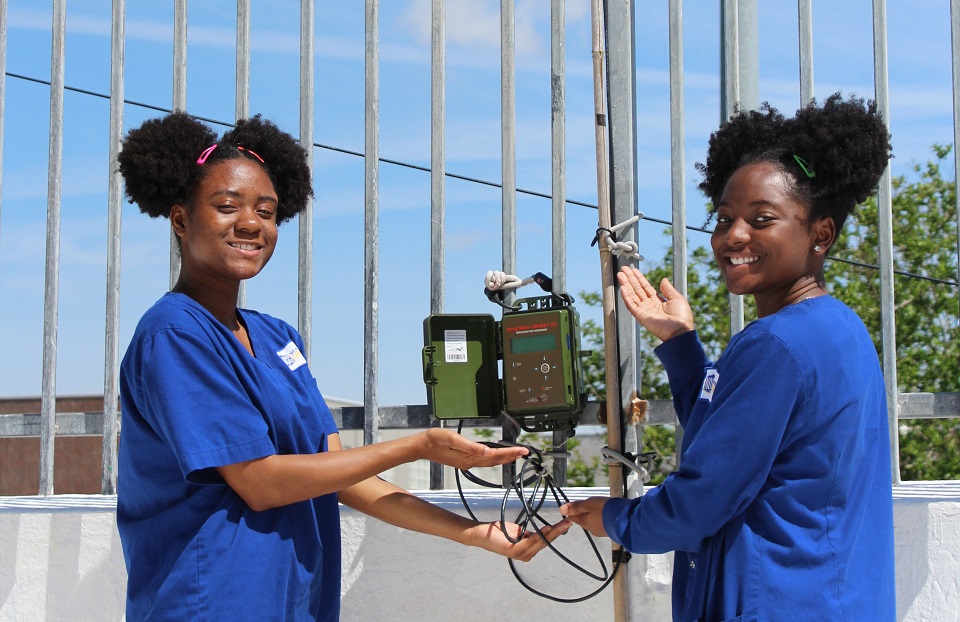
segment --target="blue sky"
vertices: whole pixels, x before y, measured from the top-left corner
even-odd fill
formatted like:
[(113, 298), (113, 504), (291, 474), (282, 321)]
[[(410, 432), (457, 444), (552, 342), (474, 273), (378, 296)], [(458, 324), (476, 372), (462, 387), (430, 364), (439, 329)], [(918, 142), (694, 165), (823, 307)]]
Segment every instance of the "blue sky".
[[(43, 286), (49, 114), (49, 87), (8, 76), (0, 221), (0, 397), (39, 395), (41, 386)], [(67, 91), (65, 104), (57, 390), (60, 395), (99, 394), (103, 389), (108, 108), (107, 100)], [(363, 396), (363, 159), (319, 148), (314, 150), (314, 338), (311, 366), (324, 394), (360, 401)], [(425, 403), (420, 366), (423, 318), (429, 313), (429, 174), (389, 164), (380, 165), (380, 405)], [(890, 2), (888, 18), (891, 129), (894, 147), (893, 174), (909, 174), (912, 165), (927, 160), (931, 144), (953, 141), (948, 2)], [(447, 172), (497, 183), (500, 179), (499, 1), (493, 0), (447, 2)], [(380, 157), (421, 166), (430, 165), (430, 0), (390, 0), (380, 5)], [(316, 3), (315, 142), (362, 153), (364, 142), (363, 1)], [(662, 220), (670, 219), (667, 2), (637, 2), (637, 99), (639, 211)], [(500, 266), (500, 189), (447, 179), (446, 312), (500, 314), (482, 295), (483, 274)], [(517, 187), (550, 194), (549, 1), (517, 0)], [(686, 159), (688, 223), (701, 224), (705, 209), (693, 163), (703, 159), (707, 137), (719, 122), (719, 2), (684, 3)], [(250, 108), (298, 135), (299, 1), (252, 2)], [(235, 2), (227, 0), (194, 0), (189, 7), (187, 110), (195, 115), (231, 122), (234, 115)], [(814, 90), (819, 99), (835, 91), (873, 95), (871, 1), (850, 0), (814, 5)], [(567, 199), (596, 204), (589, 2), (568, 0), (566, 7)], [(172, 2), (127, 2), (125, 99), (167, 108), (172, 104)], [(168, 286), (168, 221), (150, 220), (125, 202), (122, 227), (121, 350), (126, 346), (138, 318)], [(799, 104), (796, 4), (789, 2), (760, 2), (760, 98), (791, 114)], [(71, 0), (67, 5), (66, 85), (100, 93), (109, 92), (110, 0)], [(49, 81), (51, 7), (35, 0), (8, 0), (7, 72)], [(297, 224), (293, 221), (280, 229), (280, 247), (269, 267), (248, 285), (248, 305), (296, 324)], [(517, 200), (517, 274), (550, 273), (550, 201), (521, 194)], [(595, 209), (568, 207), (568, 292), (600, 290), (599, 255), (589, 245), (598, 222)], [(641, 221), (638, 240), (647, 265), (659, 262), (670, 242), (662, 224)], [(158, 113), (127, 104), (126, 129)], [(691, 231), (690, 244), (702, 244), (707, 236)], [(597, 314), (580, 306), (586, 318)]]

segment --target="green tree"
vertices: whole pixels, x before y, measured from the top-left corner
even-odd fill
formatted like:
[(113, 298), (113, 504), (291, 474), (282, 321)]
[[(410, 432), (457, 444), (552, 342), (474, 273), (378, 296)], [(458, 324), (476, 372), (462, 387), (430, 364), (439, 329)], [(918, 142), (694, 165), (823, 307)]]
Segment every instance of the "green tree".
[[(893, 253), (895, 270), (924, 278), (896, 274), (894, 280), (898, 387), (901, 392), (960, 392), (960, 295), (956, 286), (958, 253), (957, 242), (956, 183), (944, 179), (941, 170), (951, 152), (951, 147), (934, 145), (933, 160), (913, 167), (914, 179), (901, 176), (892, 179)], [(900, 421), (900, 465), (902, 478), (908, 480), (960, 479), (960, 419)], [(874, 339), (880, 353), (880, 283), (878, 271), (839, 261), (827, 263), (826, 276), (832, 292), (860, 315)], [(879, 264), (878, 216), (877, 201), (873, 197), (856, 211), (840, 235), (830, 254), (836, 258), (871, 265)]]
[[(934, 160), (914, 167), (915, 180), (902, 176), (892, 179), (894, 261), (896, 270), (927, 278), (898, 275), (895, 279), (898, 384), (901, 392), (960, 392), (960, 299), (955, 283), (957, 276), (956, 184), (942, 178), (941, 168), (951, 148), (934, 146)], [(829, 291), (860, 315), (874, 339), (879, 357), (880, 347), (880, 284), (878, 266), (878, 211), (876, 198), (871, 198), (848, 219), (833, 248), (824, 273)], [(904, 480), (960, 479), (960, 419), (902, 421), (900, 427), (900, 467)], [(709, 357), (716, 359), (730, 338), (728, 297), (710, 251), (701, 246), (694, 246), (688, 259), (688, 297), (695, 311), (698, 332)], [(667, 380), (653, 350), (659, 342), (640, 328), (641, 343), (637, 364), (641, 371), (641, 394), (648, 399), (671, 399)], [(595, 353), (586, 360), (585, 372), (594, 399), (605, 399), (602, 328), (589, 319), (582, 326), (584, 345)], [(675, 466), (673, 430), (664, 426), (646, 426), (643, 438), (643, 449), (661, 454), (651, 481), (658, 484)], [(668, 251), (660, 264), (641, 267), (656, 287), (662, 278), (672, 276), (672, 251)], [(745, 323), (757, 318), (751, 297), (744, 298)], [(588, 306), (601, 305), (597, 294), (580, 293), (581, 300)]]

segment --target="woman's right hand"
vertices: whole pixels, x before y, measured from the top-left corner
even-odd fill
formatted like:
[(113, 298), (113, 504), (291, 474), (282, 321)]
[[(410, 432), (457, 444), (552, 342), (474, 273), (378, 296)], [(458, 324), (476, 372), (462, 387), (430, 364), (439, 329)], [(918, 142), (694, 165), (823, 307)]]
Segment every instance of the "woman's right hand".
[(623, 266), (617, 276), (621, 289), (621, 296), (628, 310), (646, 330), (662, 341), (666, 341), (681, 334), (694, 330), (695, 326), (692, 311), (688, 302), (680, 292), (675, 289), (668, 279), (664, 278), (660, 284), (662, 298), (639, 270), (630, 266)]

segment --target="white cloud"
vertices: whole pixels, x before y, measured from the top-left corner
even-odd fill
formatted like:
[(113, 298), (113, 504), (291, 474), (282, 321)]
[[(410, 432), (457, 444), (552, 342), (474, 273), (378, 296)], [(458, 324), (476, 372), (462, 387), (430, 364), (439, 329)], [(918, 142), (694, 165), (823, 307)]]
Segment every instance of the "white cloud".
[[(495, 0), (473, 0), (446, 3), (444, 26), (447, 62), (464, 66), (480, 66), (495, 68), (500, 67), (501, 17), (500, 1)], [(549, 67), (549, 31), (550, 22), (549, 3), (539, 0), (520, 0), (514, 6), (514, 47), (515, 59), (518, 69), (528, 69), (532, 67)], [(398, 22), (409, 30), (414, 40), (429, 46), (432, 27), (432, 0), (412, 0)], [(577, 7), (574, 11), (575, 18), (583, 12)]]

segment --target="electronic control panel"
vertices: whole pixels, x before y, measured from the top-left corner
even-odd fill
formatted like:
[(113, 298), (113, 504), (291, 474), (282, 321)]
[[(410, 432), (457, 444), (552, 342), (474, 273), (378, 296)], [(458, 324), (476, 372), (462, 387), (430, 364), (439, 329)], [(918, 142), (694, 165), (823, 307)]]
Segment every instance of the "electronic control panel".
[(503, 342), (503, 373), (506, 407), (509, 412), (542, 411), (560, 407), (564, 409), (571, 407), (573, 387), (570, 360), (571, 335), (568, 314), (559, 309), (503, 316), (501, 323)]
[(579, 338), (579, 317), (567, 298), (551, 296), (518, 300), (516, 309), (505, 313), (498, 323), (491, 315), (437, 314), (429, 316), (424, 323), (423, 374), (429, 405), (434, 416), (439, 419), (495, 418), (504, 412), (518, 420), (522, 428), (529, 431), (572, 430), (578, 423), (586, 401)]

